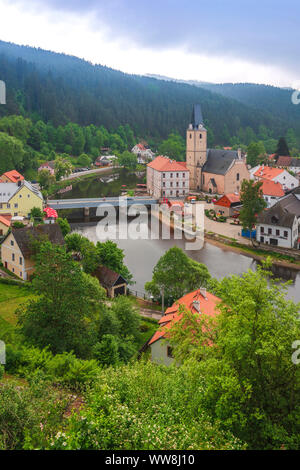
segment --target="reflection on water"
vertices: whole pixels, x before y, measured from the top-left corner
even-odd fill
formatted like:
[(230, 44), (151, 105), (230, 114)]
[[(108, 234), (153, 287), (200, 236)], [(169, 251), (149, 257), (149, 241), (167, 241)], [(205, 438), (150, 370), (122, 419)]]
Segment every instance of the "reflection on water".
[[(124, 250), (125, 258), (125, 262), (131, 272), (136, 283), (135, 288), (140, 291), (144, 291), (144, 284), (152, 278), (152, 270), (160, 258), (167, 250), (175, 245), (183, 249), (189, 257), (197, 261), (205, 264), (213, 277), (220, 279), (231, 274), (240, 275), (249, 269), (256, 269), (257, 263), (251, 258), (205, 243), (202, 250), (194, 251), (185, 251), (185, 240), (118, 240), (118, 236), (115, 241), (120, 248)], [(273, 272), (276, 277), (280, 277), (285, 280), (292, 280), (293, 284), (289, 286), (287, 295), (292, 300), (300, 302), (300, 274), (295, 270), (273, 266)], [(72, 229), (81, 233), (92, 241), (97, 243), (96, 227), (96, 223), (87, 224), (80, 223), (72, 225)], [(118, 235), (118, 227), (117, 225), (116, 230)]]

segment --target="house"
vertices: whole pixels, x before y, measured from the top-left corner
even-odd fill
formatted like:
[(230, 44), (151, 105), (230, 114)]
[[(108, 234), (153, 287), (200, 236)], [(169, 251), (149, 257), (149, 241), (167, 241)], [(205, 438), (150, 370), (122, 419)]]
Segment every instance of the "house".
[(223, 216), (227, 217), (231, 217), (241, 208), (241, 204), (240, 197), (238, 193), (230, 193), (221, 197), (218, 201), (214, 203), (214, 208), (215, 210), (220, 212)]
[(219, 313), (218, 309), (218, 305), (221, 301), (221, 299), (206, 291), (206, 288), (201, 288), (184, 296), (167, 309), (164, 316), (163, 315), (159, 321), (160, 329), (154, 333), (152, 337), (148, 342), (148, 346), (151, 350), (151, 357), (152, 361), (158, 364), (163, 364), (167, 366), (172, 364), (174, 360), (172, 353), (172, 348), (168, 341), (168, 332), (173, 325), (181, 320), (183, 316), (180, 309), (181, 305), (196, 315), (204, 314), (211, 317), (215, 317)]
[(154, 160), (153, 159), (155, 155), (151, 150), (151, 149), (144, 147), (146, 146), (142, 143), (138, 143), (140, 144), (136, 144), (132, 149), (131, 152), (137, 155), (137, 159), (139, 164), (145, 164), (152, 160)]
[(187, 167), (190, 173), (190, 189), (202, 191), (217, 194), (225, 194), (239, 192), (243, 179), (249, 180), (250, 176), (245, 157), (240, 150), (236, 151), (220, 149), (207, 149), (207, 131), (204, 124), (201, 108), (199, 104), (194, 106), (191, 121), (186, 132), (186, 161)]
[(9, 214), (2, 214), (4, 215), (0, 215), (0, 237), (5, 236), (8, 231), (11, 225), (11, 215)]
[(298, 248), (297, 244), (300, 219), (300, 188), (296, 188), (294, 191), (280, 199), (278, 202), (269, 209), (265, 211), (258, 217), (256, 238), (259, 242), (273, 245), (285, 248)]
[(25, 180), (22, 180), (17, 183), (0, 183), (0, 216), (4, 213), (8, 213), (13, 216), (17, 216), (28, 217), (30, 212), (33, 207), (39, 207), (42, 211), (43, 205), (43, 197), (40, 191), (37, 189), (30, 183)]
[(55, 174), (55, 161), (49, 161), (40, 165), (39, 169), (38, 167), (38, 172), (40, 172), (42, 170), (48, 170), (52, 176), (53, 175)]
[(109, 268), (105, 266), (99, 266), (93, 274), (99, 281), (99, 282), (106, 290), (108, 297), (113, 298), (117, 295), (126, 295), (127, 291), (127, 281), (119, 274), (115, 272)]
[(186, 197), (189, 193), (189, 172), (185, 162), (178, 162), (167, 157), (163, 156), (159, 156), (147, 165), (147, 190), (150, 195), (156, 198), (166, 197), (170, 198), (177, 197)]
[(14, 170), (10, 171), (9, 171), (1, 175), (0, 180), (1, 178), (1, 182), (12, 183), (17, 183), (24, 180), (24, 178), (18, 171)]
[(262, 181), (262, 187), (261, 187), (263, 194), (263, 196), (267, 204), (267, 208), (271, 207), (279, 201), (285, 194), (281, 183), (275, 181), (264, 179), (260, 181)]
[(16, 228), (12, 228), (11, 232), (7, 234), (1, 244), (1, 257), (3, 265), (21, 279), (26, 280), (30, 279), (34, 271), (35, 265), (32, 257), (33, 253), (33, 248), (32, 244), (33, 240), (44, 239), (48, 239), (52, 244), (62, 245), (65, 243), (59, 224), (45, 224), (34, 227)]
[(275, 166), (279, 168), (282, 168), (292, 172), (296, 174), (300, 173), (300, 159), (298, 158), (294, 158), (290, 156), (278, 156), (275, 162)]
[(286, 170), (282, 168), (275, 168), (263, 165), (259, 165), (251, 170), (251, 178), (255, 180), (255, 181), (268, 180), (275, 182), (277, 182), (281, 184), (284, 191), (290, 190), (299, 186), (299, 180), (292, 175)]

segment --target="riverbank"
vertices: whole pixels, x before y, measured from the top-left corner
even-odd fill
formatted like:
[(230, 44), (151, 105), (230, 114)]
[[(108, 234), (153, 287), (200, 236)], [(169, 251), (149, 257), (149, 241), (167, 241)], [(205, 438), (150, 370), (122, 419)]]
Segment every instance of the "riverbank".
[[(264, 250), (252, 248), (250, 245), (245, 245), (243, 246), (235, 241), (229, 239), (223, 238), (220, 235), (208, 233), (205, 233), (204, 237), (206, 242), (223, 249), (226, 250), (249, 257), (259, 262), (264, 261), (269, 257), (271, 258), (272, 264), (279, 267), (283, 267), (293, 269), (300, 271), (300, 262), (291, 257), (286, 256), (275, 253), (269, 252)], [(275, 256), (282, 256), (281, 259)]]

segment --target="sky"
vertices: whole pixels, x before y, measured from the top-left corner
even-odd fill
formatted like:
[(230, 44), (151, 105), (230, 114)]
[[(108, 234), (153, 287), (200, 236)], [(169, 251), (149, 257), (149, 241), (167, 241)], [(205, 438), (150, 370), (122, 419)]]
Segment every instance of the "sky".
[(184, 80), (197, 80), (217, 83), (232, 82), (246, 82), (263, 83), (287, 87), (299, 88), (300, 80), (300, 30), (299, 26), (300, 6), (299, 0), (181, 0), (0, 0), (0, 39), (24, 45), (28, 45), (58, 52), (62, 52), (133, 74), (156, 74)]

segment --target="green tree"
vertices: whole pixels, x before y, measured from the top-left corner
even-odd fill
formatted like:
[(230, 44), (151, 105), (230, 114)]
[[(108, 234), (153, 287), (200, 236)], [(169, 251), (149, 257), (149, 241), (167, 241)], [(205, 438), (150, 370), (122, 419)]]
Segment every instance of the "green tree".
[(288, 146), (286, 141), (284, 137), (281, 137), (278, 142), (277, 146), (276, 153), (278, 156), (289, 156), (290, 154)]
[(57, 222), (59, 225), (61, 229), (62, 233), (64, 237), (70, 233), (71, 232), (71, 228), (69, 223), (67, 219), (65, 218), (60, 218), (60, 216), (57, 220)]
[(136, 168), (138, 163), (136, 155), (128, 151), (124, 151), (118, 158), (119, 165), (129, 169), (134, 169)]
[(101, 342), (96, 343), (93, 349), (93, 357), (103, 366), (108, 366), (115, 365), (119, 360), (119, 354), (118, 352), (119, 348), (118, 341), (116, 337), (110, 334), (106, 334), (102, 336)]
[(23, 164), (23, 160), (25, 155), (25, 151), (22, 142), (16, 138), (9, 135), (3, 132), (0, 132), (0, 174), (13, 169), (21, 169)]
[(20, 329), (28, 342), (42, 348), (48, 346), (53, 353), (61, 353), (65, 351), (73, 351), (80, 356), (85, 356), (89, 354), (92, 343), (92, 337), (91, 320), (105, 296), (105, 291), (99, 284), (98, 280), (82, 272), (79, 264), (73, 261), (71, 255), (66, 252), (64, 247), (53, 245), (49, 242), (42, 242), (36, 254), (35, 265), (35, 275), (33, 281), (33, 287), (38, 296), (19, 309), (18, 313)]
[[(215, 289), (216, 294), (223, 299), (219, 307), (219, 313), (215, 319), (213, 342), (205, 344), (203, 340), (205, 328), (199, 329), (195, 338), (193, 328), (186, 328), (184, 323), (178, 324), (170, 334), (174, 338), (180, 333), (182, 342), (189, 343), (189, 349), (181, 350), (181, 362), (188, 364), (192, 375), (204, 377), (203, 392), (200, 398), (199, 407), (209, 413), (213, 420), (222, 423), (223, 428), (230, 431), (252, 449), (300, 449), (300, 425), (299, 421), (300, 399), (300, 367), (292, 361), (293, 343), (300, 338), (299, 305), (285, 298), (287, 286), (272, 280), (269, 273), (259, 266), (257, 272), (250, 270), (241, 276), (231, 276), (222, 280)], [(174, 352), (177, 357), (177, 349), (175, 345)], [(197, 356), (201, 361), (196, 361)]]
[(60, 157), (55, 160), (55, 176), (57, 181), (58, 181), (63, 177), (68, 176), (72, 171), (72, 165), (69, 161)]
[(266, 151), (263, 142), (259, 141), (261, 142), (251, 142), (247, 149), (247, 163), (252, 166), (250, 167), (254, 167), (265, 157)]
[(178, 161), (184, 161), (185, 159), (185, 142), (183, 138), (177, 133), (171, 133), (166, 140), (165, 140), (160, 144), (158, 152), (162, 155), (168, 156), (171, 158), (173, 158)]
[(82, 166), (83, 167), (89, 167), (91, 165), (92, 161), (92, 159), (86, 154), (82, 154), (78, 157), (77, 161), (78, 165)]
[(44, 190), (48, 191), (51, 185), (55, 183), (55, 177), (46, 169), (42, 169), (38, 174), (38, 181), (42, 190)]
[(210, 275), (206, 266), (191, 259), (178, 247), (175, 246), (168, 250), (160, 259), (153, 270), (153, 274), (152, 281), (145, 283), (145, 289), (152, 294), (155, 298), (159, 298), (163, 289), (164, 291), (165, 299), (167, 304), (171, 304), (180, 298), (185, 294), (201, 287), (206, 287), (211, 279)]
[(256, 182), (252, 180), (243, 180), (241, 187), (240, 196), (242, 207), (239, 218), (242, 224), (244, 230), (248, 230), (252, 231), (257, 221), (258, 216), (267, 206), (266, 202), (264, 199), (262, 189), (262, 182)]
[(132, 275), (124, 263), (124, 250), (120, 249), (115, 242), (111, 241), (110, 239), (105, 242), (97, 242), (96, 249), (100, 259), (100, 263), (121, 275), (130, 285), (132, 282)]

